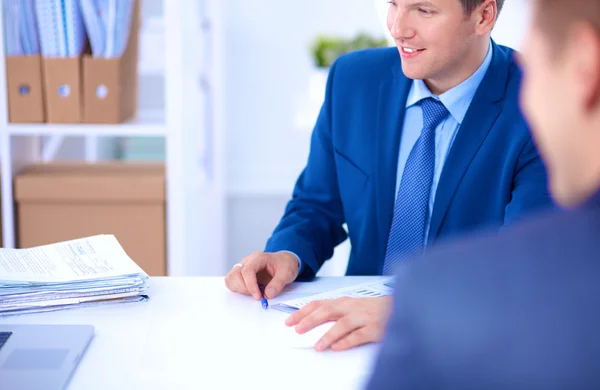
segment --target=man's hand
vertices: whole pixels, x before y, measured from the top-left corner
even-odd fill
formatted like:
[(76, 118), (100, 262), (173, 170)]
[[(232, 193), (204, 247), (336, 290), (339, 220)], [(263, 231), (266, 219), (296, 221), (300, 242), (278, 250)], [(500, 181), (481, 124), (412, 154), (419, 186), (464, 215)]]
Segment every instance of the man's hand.
[(262, 252), (256, 252), (251, 255), (246, 257), (229, 271), (225, 277), (225, 284), (231, 291), (253, 296), (254, 299), (259, 300), (262, 298), (258, 283), (262, 284), (266, 286), (265, 291), (265, 297), (271, 299), (277, 296), (286, 285), (294, 281), (298, 275), (299, 264), (297, 258), (292, 254), (285, 252), (268, 253)]
[(323, 323), (330, 321), (336, 321), (335, 325), (319, 340), (315, 346), (316, 351), (323, 351), (330, 348), (335, 351), (341, 351), (367, 343), (380, 341), (383, 337), (392, 304), (392, 297), (368, 298), (343, 298), (332, 300), (313, 301), (290, 316), (286, 321), (286, 325), (291, 326), (297, 325), (296, 330), (300, 335)]

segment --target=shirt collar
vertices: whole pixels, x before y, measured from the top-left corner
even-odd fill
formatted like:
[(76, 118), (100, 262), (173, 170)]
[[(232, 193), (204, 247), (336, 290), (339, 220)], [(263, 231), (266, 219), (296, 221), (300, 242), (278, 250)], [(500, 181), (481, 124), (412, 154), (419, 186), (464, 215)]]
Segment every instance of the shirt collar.
[(493, 51), (493, 46), (490, 41), (487, 54), (483, 62), (477, 70), (467, 79), (460, 84), (452, 88), (439, 96), (433, 95), (426, 85), (423, 80), (418, 79), (413, 81), (406, 103), (406, 108), (413, 106), (422, 100), (429, 97), (440, 100), (448, 110), (457, 123), (461, 124), (473, 98), (491, 63)]

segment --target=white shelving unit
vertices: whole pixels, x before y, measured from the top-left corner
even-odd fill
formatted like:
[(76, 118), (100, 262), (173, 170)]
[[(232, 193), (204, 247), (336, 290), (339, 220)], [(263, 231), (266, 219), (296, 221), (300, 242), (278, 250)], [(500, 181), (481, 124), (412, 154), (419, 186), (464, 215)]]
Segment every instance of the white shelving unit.
[[(86, 159), (92, 161), (96, 160), (97, 140), (102, 137), (165, 137), (167, 220), (167, 274), (173, 276), (202, 275), (221, 275), (225, 270), (225, 205), (223, 151), (223, 116), (221, 35), (220, 0), (154, 0), (162, 2), (162, 18), (142, 19), (139, 74), (156, 74), (164, 76), (164, 110), (138, 111), (138, 118), (127, 123), (113, 125), (95, 124), (8, 124), (6, 85), (5, 77), (0, 77), (0, 141), (3, 242), (5, 248), (14, 248), (16, 244), (13, 190), (13, 178), (24, 168), (34, 163), (51, 159), (65, 137), (80, 137), (85, 139)], [(5, 75), (4, 42), (0, 38), (0, 75)], [(42, 136), (49, 136), (50, 142), (42, 142)], [(148, 2), (153, 0), (142, 0), (142, 8)], [(0, 17), (0, 32), (4, 30)]]

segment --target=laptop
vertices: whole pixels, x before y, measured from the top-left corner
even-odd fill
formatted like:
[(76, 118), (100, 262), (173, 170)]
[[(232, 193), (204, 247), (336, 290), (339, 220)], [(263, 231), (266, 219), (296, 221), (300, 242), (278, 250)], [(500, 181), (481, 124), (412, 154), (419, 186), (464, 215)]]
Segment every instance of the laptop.
[(73, 374), (94, 334), (94, 327), (90, 325), (6, 325), (0, 323), (0, 390), (65, 390)]

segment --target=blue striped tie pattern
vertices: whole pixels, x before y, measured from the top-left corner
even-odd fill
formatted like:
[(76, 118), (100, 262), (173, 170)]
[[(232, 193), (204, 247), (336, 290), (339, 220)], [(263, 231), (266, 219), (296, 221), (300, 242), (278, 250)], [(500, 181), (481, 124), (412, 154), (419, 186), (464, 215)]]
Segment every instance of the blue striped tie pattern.
[(403, 260), (420, 254), (424, 247), (425, 228), (428, 215), (429, 201), (433, 179), (435, 160), (435, 129), (446, 117), (450, 113), (441, 102), (432, 98), (427, 98), (421, 101), (421, 106), (423, 114), (423, 128), (420, 136), (410, 152), (403, 174), (395, 203), (393, 217), (386, 250), (383, 271), (384, 275), (393, 274), (395, 267)]

